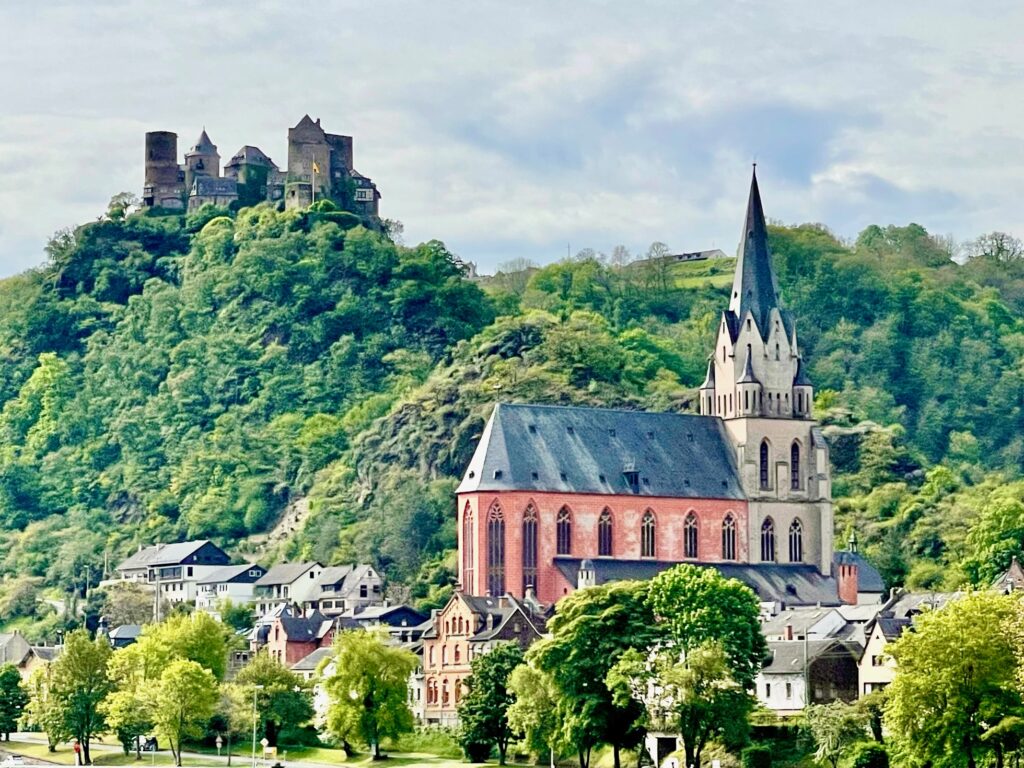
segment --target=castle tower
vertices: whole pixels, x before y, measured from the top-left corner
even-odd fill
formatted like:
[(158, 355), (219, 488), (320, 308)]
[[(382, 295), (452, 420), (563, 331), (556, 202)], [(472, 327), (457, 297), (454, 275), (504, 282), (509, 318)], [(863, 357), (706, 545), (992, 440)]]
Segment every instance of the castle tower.
[(735, 447), (741, 481), (749, 502), (748, 539), (751, 562), (808, 563), (817, 565), (825, 575), (830, 573), (832, 564), (832, 513), (828, 448), (812, 417), (813, 388), (799, 354), (794, 317), (781, 306), (769, 249), (767, 229), (755, 171), (752, 180), (729, 306), (722, 316), (706, 379), (700, 390), (701, 414), (721, 417)]
[(220, 177), (220, 158), (217, 148), (212, 142), (204, 128), (196, 143), (185, 155), (185, 177), (184, 181), (186, 190), (191, 190), (196, 176)]
[(145, 174), (142, 201), (144, 207), (159, 207), (171, 210), (180, 210), (184, 208), (184, 180), (177, 159), (177, 134), (167, 131), (146, 132), (145, 139)]
[(319, 200), (330, 196), (332, 150), (325, 133), (318, 120), (314, 122), (307, 113), (297, 125), (288, 131), (288, 152), (287, 179), (285, 185), (285, 203), (287, 208), (298, 208), (307, 206), (313, 201), (315, 188), (315, 198)]

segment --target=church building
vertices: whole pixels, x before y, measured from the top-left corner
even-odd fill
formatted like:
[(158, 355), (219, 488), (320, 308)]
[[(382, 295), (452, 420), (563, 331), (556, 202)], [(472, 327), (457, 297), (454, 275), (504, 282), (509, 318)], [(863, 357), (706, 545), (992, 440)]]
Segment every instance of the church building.
[(499, 403), (495, 407), (457, 492), (460, 589), (469, 595), (533, 597), (549, 605), (578, 586), (628, 578), (648, 578), (678, 562), (712, 566), (751, 585), (764, 604), (791, 605), (857, 603), (858, 571), (868, 567), (856, 553), (834, 553), (829, 450), (812, 413), (813, 389), (801, 357), (794, 317), (782, 307), (770, 255), (767, 227), (755, 173), (752, 182), (728, 308), (722, 314), (704, 382), (699, 391), (699, 415)]

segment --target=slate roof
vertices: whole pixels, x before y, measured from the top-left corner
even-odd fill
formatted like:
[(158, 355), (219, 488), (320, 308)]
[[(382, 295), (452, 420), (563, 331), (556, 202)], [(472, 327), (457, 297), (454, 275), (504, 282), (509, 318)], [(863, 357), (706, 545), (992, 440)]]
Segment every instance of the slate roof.
[[(525, 490), (529, 491), (683, 498), (744, 499), (730, 443), (720, 418), (705, 416), (589, 408), (498, 403), (493, 410), (458, 492)], [(633, 489), (623, 472), (633, 467), (639, 473), (639, 484)]]
[(225, 167), (245, 164), (266, 166), (276, 169), (279, 167), (260, 148), (249, 145), (245, 145), (232, 156)]
[(797, 370), (793, 384), (795, 386), (812, 386), (811, 382), (806, 372), (806, 367), (801, 359), (798, 359), (797, 364)]
[(331, 656), (334, 648), (328, 647), (318, 648), (292, 665), (291, 670), (295, 672), (315, 672), (322, 660)]
[(899, 596), (886, 610), (887, 616), (899, 619), (908, 619), (925, 611), (939, 609), (949, 601), (957, 599), (964, 594), (960, 592), (946, 593), (926, 592), (928, 593), (909, 593)]
[(407, 613), (409, 618), (414, 619), (414, 623), (408, 625), (411, 629), (418, 626), (427, 618), (423, 613), (406, 604), (387, 606), (368, 606), (345, 616), (351, 618), (357, 622), (378, 622), (389, 624), (387, 619), (397, 613)]
[(216, 147), (212, 142), (204, 128), (195, 145), (191, 148), (190, 153), (209, 152), (216, 152)]
[(289, 585), (301, 577), (311, 568), (315, 566), (321, 566), (316, 562), (302, 562), (298, 563), (283, 563), (272, 566), (263, 576), (254, 583), (258, 586)]
[(738, 253), (738, 257), (729, 308), (735, 323), (729, 326), (735, 341), (735, 330), (748, 311), (752, 314), (761, 336), (766, 339), (770, 331), (770, 313), (772, 309), (780, 310), (787, 335), (791, 335), (793, 325), (790, 314), (784, 311), (779, 302), (778, 289), (771, 260), (766, 223), (755, 170), (752, 177), (745, 222)]
[(844, 550), (834, 552), (833, 565), (846, 564), (855, 564), (858, 568), (858, 592), (867, 593), (884, 593), (886, 589), (884, 581), (879, 571), (866, 559), (858, 553)]
[(45, 662), (49, 662), (54, 660), (60, 655), (62, 648), (54, 646), (32, 646), (31, 651), (36, 657)]
[(876, 623), (881, 630), (883, 635), (888, 641), (897, 638), (908, 628), (912, 625), (912, 619), (906, 618), (877, 617)]
[[(200, 585), (226, 583), (238, 580), (245, 581), (248, 577), (249, 570), (257, 569), (262, 572), (264, 571), (263, 567), (257, 564), (245, 563), (239, 564), (226, 566), (215, 571), (196, 582)], [(238, 577), (246, 577), (241, 579)]]
[(207, 176), (196, 176), (194, 179), (191, 194), (196, 196), (229, 195), (237, 194), (237, 180), (233, 178), (227, 178)]
[[(726, 578), (736, 578), (751, 588), (762, 602), (778, 602), (790, 606), (805, 606), (810, 605), (837, 606), (841, 604), (835, 577), (822, 575), (815, 566), (807, 564), (788, 564), (694, 563), (706, 567), (714, 567)], [(598, 584), (622, 580), (649, 580), (661, 572), (680, 563), (673, 561), (600, 559), (594, 560), (596, 580)], [(576, 558), (556, 557), (554, 563), (571, 584), (576, 584), (580, 560)]]
[(124, 624), (112, 629), (108, 634), (109, 639), (117, 639), (132, 640), (136, 639), (141, 635), (142, 627), (136, 624)]
[(767, 636), (773, 636), (784, 635), (787, 626), (792, 628), (794, 635), (803, 635), (829, 615), (835, 613), (845, 620), (833, 607), (814, 607), (782, 611), (763, 623), (762, 627), (763, 633)]
[(333, 625), (333, 621), (315, 610), (311, 615), (304, 617), (281, 616), (278, 620), (285, 633), (287, 640), (291, 642), (310, 642), (321, 639), (328, 633)]
[(805, 661), (812, 662), (826, 655), (830, 656), (849, 657), (857, 662), (863, 650), (859, 643), (847, 640), (827, 639), (812, 641), (774, 641), (768, 643), (769, 659), (761, 670), (762, 674), (803, 674)]
[[(479, 616), (484, 622), (480, 631), (470, 638), (468, 642), (484, 642), (499, 636), (503, 628), (514, 616), (519, 615), (530, 625), (539, 636), (544, 633), (546, 622), (544, 618), (534, 613), (525, 602), (507, 594), (499, 598), (487, 596), (472, 596), (458, 591), (451, 599), (461, 600), (467, 604), (473, 613)], [(424, 639), (435, 638), (437, 634), (433, 615), (423, 626), (424, 630), (422, 635)], [(489, 630), (486, 621), (488, 616), (493, 616)]]
[(350, 565), (344, 565), (340, 566), (328, 566), (323, 569), (318, 583), (321, 587), (326, 586), (342, 584), (346, 579), (354, 570), (354, 566)]
[(199, 549), (209, 542), (209, 540), (195, 540), (192, 541), (155, 545), (142, 549), (129, 557), (116, 567), (117, 571), (133, 570), (155, 566), (177, 565), (182, 563)]

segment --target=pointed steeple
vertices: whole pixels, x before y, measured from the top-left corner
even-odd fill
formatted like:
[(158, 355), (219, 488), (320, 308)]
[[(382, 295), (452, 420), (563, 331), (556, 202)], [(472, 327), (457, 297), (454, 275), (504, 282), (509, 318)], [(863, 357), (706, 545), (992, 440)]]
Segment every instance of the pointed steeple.
[(715, 363), (713, 358), (709, 360), (706, 377), (700, 389), (705, 390), (713, 390), (715, 387)]
[(737, 320), (741, 322), (747, 311), (751, 312), (762, 336), (767, 338), (770, 309), (779, 306), (777, 286), (771, 262), (766, 224), (756, 176), (756, 165), (752, 177), (744, 228), (739, 249), (729, 309), (734, 313)]
[(217, 152), (217, 147), (213, 144), (204, 127), (196, 143), (189, 152), (194, 153), (201, 153), (208, 154)]
[(737, 384), (759, 383), (753, 372), (751, 354), (749, 346), (745, 358), (744, 371), (741, 378), (737, 382)]

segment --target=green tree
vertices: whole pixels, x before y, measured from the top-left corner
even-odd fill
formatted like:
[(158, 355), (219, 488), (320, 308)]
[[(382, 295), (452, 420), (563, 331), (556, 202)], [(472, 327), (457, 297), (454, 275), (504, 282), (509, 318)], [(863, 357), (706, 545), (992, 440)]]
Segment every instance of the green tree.
[(102, 732), (105, 726), (100, 705), (112, 688), (107, 667), (112, 652), (109, 644), (105, 638), (91, 639), (86, 630), (77, 630), (68, 634), (61, 654), (53, 663), (50, 684), (50, 694), (64, 721), (65, 730), (81, 743), (83, 762), (91, 763), (90, 742), (94, 735)]
[(638, 702), (616, 703), (605, 682), (609, 671), (624, 653), (631, 648), (646, 649), (658, 635), (653, 615), (647, 600), (647, 584), (642, 582), (618, 582), (577, 591), (559, 601), (556, 614), (548, 624), (550, 636), (534, 644), (526, 654), (530, 663), (550, 677), (559, 691), (560, 716), (566, 741), (576, 749), (581, 768), (587, 768), (592, 748), (603, 743), (612, 745), (616, 768), (620, 766), (620, 750), (638, 744), (641, 734), (638, 722), (644, 710)]
[(760, 626), (760, 607), (756, 596), (751, 589), (738, 580), (725, 578), (716, 569), (682, 564), (658, 574), (650, 584), (648, 603), (660, 626), (675, 645), (684, 652), (709, 642), (720, 643), (727, 658), (731, 676), (743, 690), (750, 690), (767, 654), (767, 647)]
[(418, 663), (415, 656), (407, 650), (390, 645), (385, 634), (364, 630), (339, 632), (334, 643), (334, 672), (324, 680), (324, 687), (330, 699), (326, 720), (328, 730), (337, 738), (344, 741), (360, 740), (371, 748), (375, 759), (381, 759), (380, 744), (383, 739), (396, 737), (413, 729), (413, 717), (406, 703), (408, 678)]
[(892, 735), (891, 741), (898, 753), (931, 762), (937, 768), (965, 765), (974, 768), (993, 748), (982, 739), (987, 726), (1020, 713), (1022, 704), (1016, 683), (1014, 638), (1019, 637), (1019, 602), (1015, 596), (978, 592), (949, 603), (942, 608), (916, 617), (914, 631), (905, 633), (888, 650), (898, 665), (898, 674), (888, 690), (885, 721)]
[(104, 587), (104, 596), (102, 612), (110, 627), (115, 627), (125, 624), (134, 624), (141, 625), (152, 621), (154, 610), (154, 597), (151, 591), (144, 589), (140, 584), (125, 581)]
[(236, 631), (246, 631), (251, 629), (254, 625), (253, 606), (247, 603), (241, 603), (235, 604), (229, 599), (225, 599), (218, 605), (218, 612), (224, 624), (230, 627)]
[(6, 741), (10, 741), (10, 733), (17, 730), (19, 721), (28, 703), (28, 695), (22, 683), (20, 674), (17, 668), (11, 664), (5, 664), (0, 667), (0, 733)]
[(609, 672), (607, 683), (613, 692), (617, 703), (637, 701), (644, 705), (649, 725), (658, 729), (681, 734), (686, 766), (698, 766), (707, 743), (717, 738), (733, 746), (741, 745), (746, 735), (746, 723), (754, 703), (752, 697), (737, 682), (722, 643), (706, 641), (695, 646), (683, 649), (673, 644), (650, 651), (629, 649)]
[(312, 718), (314, 713), (311, 700), (311, 694), (303, 680), (267, 654), (257, 654), (236, 676), (233, 684), (243, 691), (258, 690), (258, 707), (261, 730), (271, 745), (277, 746), (280, 734), (294, 733), (297, 729)]
[(176, 660), (166, 667), (153, 687), (145, 694), (157, 732), (166, 740), (174, 758), (175, 765), (180, 766), (183, 739), (202, 735), (206, 722), (214, 715), (219, 698), (218, 683), (213, 674), (196, 662), (188, 660)]
[(154, 661), (147, 667), (144, 656), (144, 648), (137, 643), (115, 651), (108, 662), (108, 673), (113, 687), (100, 705), (100, 710), (108, 727), (115, 733), (127, 756), (134, 747), (137, 759), (141, 757), (140, 737), (149, 733), (153, 727), (152, 718), (144, 694), (148, 689), (148, 684), (155, 681), (159, 673), (157, 666), (162, 660)]
[(42, 731), (46, 735), (48, 752), (54, 752), (58, 744), (67, 739), (71, 734), (64, 716), (64, 709), (60, 701), (55, 697), (53, 687), (53, 667), (49, 664), (37, 668), (30, 675), (27, 686), (29, 701), (24, 713), (23, 721), (27, 729)]
[(467, 692), (459, 703), (458, 710), (461, 726), (460, 740), (465, 745), (493, 745), (498, 749), (499, 765), (505, 765), (508, 744), (514, 734), (508, 719), (508, 710), (514, 698), (508, 687), (510, 674), (523, 662), (523, 651), (516, 642), (498, 643), (493, 649), (484, 655), (475, 657), (471, 663), (471, 674), (465, 681)]
[(810, 705), (806, 710), (807, 727), (816, 748), (815, 757), (819, 760), (827, 761), (833, 768), (837, 768), (840, 760), (855, 742), (864, 740), (866, 736), (866, 725), (862, 713), (854, 706), (838, 701), (822, 705)]
[(146, 679), (153, 679), (152, 670), (161, 670), (173, 660), (187, 660), (194, 661), (211, 672), (218, 681), (223, 679), (227, 668), (227, 628), (204, 611), (188, 614), (174, 614), (159, 624), (145, 625), (136, 646), (147, 669)]
[(548, 753), (549, 765), (553, 768), (557, 754), (565, 747), (563, 728), (560, 714), (564, 709), (560, 702), (560, 693), (552, 678), (529, 664), (524, 663), (514, 669), (508, 680), (508, 688), (514, 699), (507, 712), (509, 724), (512, 730), (523, 735), (530, 750), (538, 756)]

